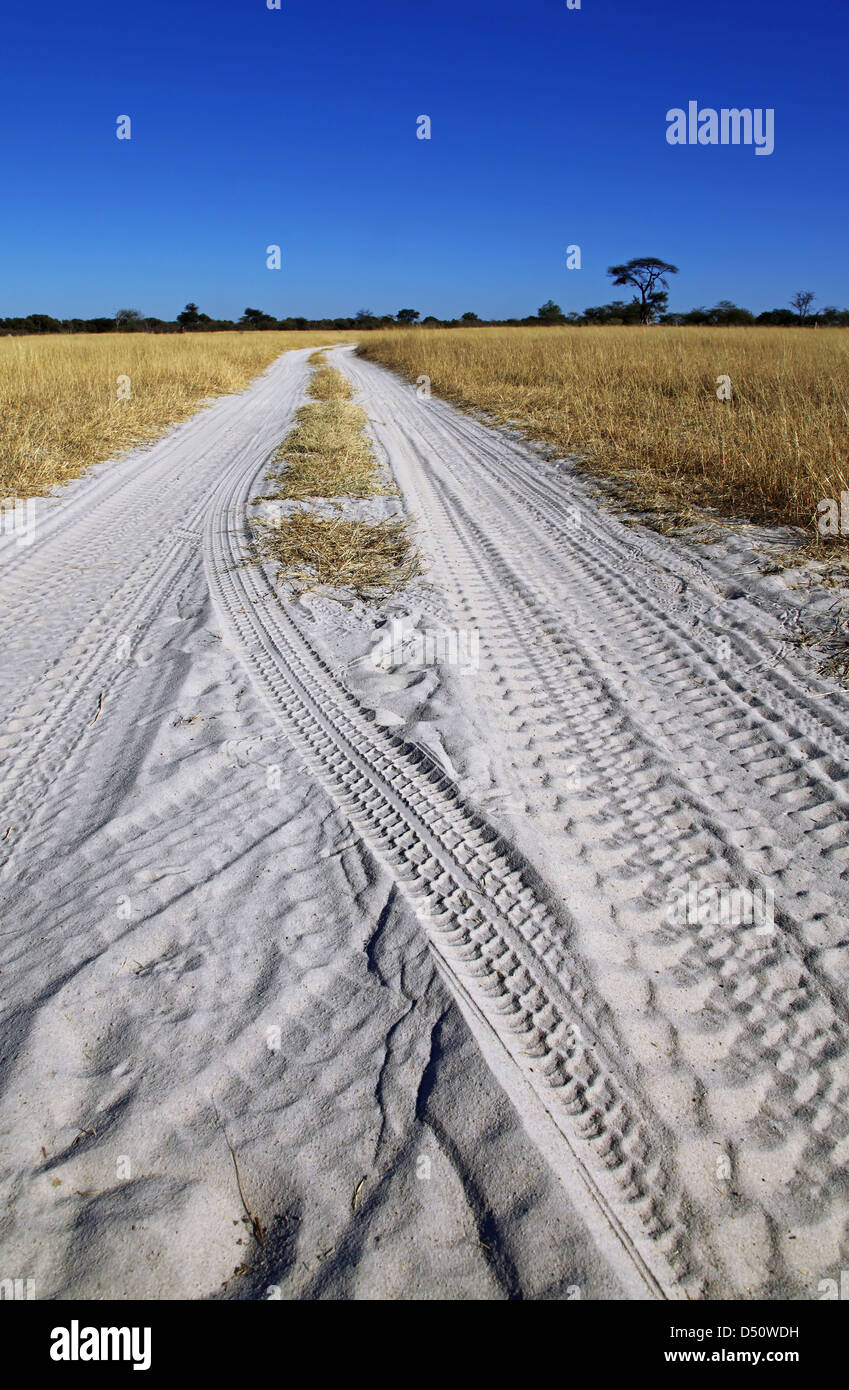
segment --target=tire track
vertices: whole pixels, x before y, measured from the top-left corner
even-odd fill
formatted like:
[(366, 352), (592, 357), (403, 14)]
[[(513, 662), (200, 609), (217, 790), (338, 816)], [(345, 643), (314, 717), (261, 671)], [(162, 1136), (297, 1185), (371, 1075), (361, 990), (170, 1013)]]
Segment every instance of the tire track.
[[(137, 650), (154, 628), (167, 604), (201, 574), (200, 531), (223, 467), (225, 478), (253, 469), (290, 421), (307, 381), (306, 351), (279, 359), (246, 395), (228, 398), (194, 418), (124, 471), (119, 463), (101, 480), (91, 503), (84, 487), (35, 544), (10, 556), (0, 571), (0, 587), (10, 622), (39, 652), (61, 650), (59, 662), (32, 681), (22, 699), (19, 680), (14, 683), (16, 703), (0, 725), (0, 746), (7, 749), (0, 781), (6, 823), (15, 831), (0, 847), (0, 877), (8, 876), (29, 824), (37, 821), (42, 836), (57, 817), (70, 809), (62, 791), (69, 765), (84, 759), (101, 691), (108, 720), (112, 704), (126, 700), (139, 672), (133, 662), (118, 660), (119, 635), (131, 633)], [(103, 596), (103, 577), (93, 581), (96, 610), (75, 632), (65, 632), (66, 610), (58, 600), (68, 583), (67, 571), (71, 558), (77, 570), (96, 572), (106, 556), (129, 565), (129, 574)], [(185, 467), (186, 436), (203, 461), (200, 468)], [(244, 421), (255, 416), (260, 423), (245, 435)], [(181, 477), (173, 476), (174, 458), (181, 460)]]

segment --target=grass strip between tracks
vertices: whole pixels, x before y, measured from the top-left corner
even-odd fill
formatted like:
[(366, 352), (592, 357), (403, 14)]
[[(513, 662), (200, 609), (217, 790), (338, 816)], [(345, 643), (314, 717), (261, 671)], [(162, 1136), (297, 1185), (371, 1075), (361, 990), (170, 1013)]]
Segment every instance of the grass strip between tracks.
[[(299, 594), (318, 589), (343, 589), (366, 601), (380, 601), (423, 572), (406, 520), (369, 521), (338, 516), (327, 518), (299, 509), (272, 522), (256, 523), (259, 554), (278, 564), (277, 579)], [(369, 498), (393, 491), (383, 483), (375, 454), (364, 432), (368, 420), (363, 410), (350, 400), (354, 387), (317, 352), (309, 359), (315, 368), (308, 390), (314, 401), (297, 411), (295, 427), (275, 455), (276, 469), (269, 475), (276, 489), (263, 500)]]

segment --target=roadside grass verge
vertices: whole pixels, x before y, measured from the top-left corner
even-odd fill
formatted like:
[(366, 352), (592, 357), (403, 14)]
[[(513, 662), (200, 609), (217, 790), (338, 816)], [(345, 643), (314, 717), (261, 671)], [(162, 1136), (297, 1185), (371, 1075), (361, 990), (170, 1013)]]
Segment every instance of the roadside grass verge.
[[(605, 478), (615, 497), (661, 530), (722, 518), (800, 526), (822, 554), (827, 542), (818, 532), (818, 503), (849, 489), (849, 329), (636, 328), (558, 328), (406, 329), (371, 334), (358, 351), (414, 381), (426, 375), (435, 394), (575, 456), (582, 470)], [(731, 401), (717, 398), (720, 376), (730, 378)], [(845, 551), (849, 538), (842, 535), (831, 549)]]
[[(160, 334), (135, 333), (56, 335), (0, 338), (0, 498), (40, 496), (82, 474), (91, 465), (112, 458), (137, 445), (155, 440), (170, 426), (191, 416), (210, 398), (242, 390), (280, 354), (291, 349), (332, 344), (358, 335), (335, 332), (235, 332)], [(129, 390), (129, 397), (119, 398), (119, 389)]]
[(382, 601), (423, 572), (407, 521), (386, 519), (377, 522), (341, 516), (342, 499), (363, 501), (395, 491), (383, 482), (373, 449), (364, 432), (368, 422), (365, 412), (350, 399), (354, 388), (341, 373), (327, 365), (322, 353), (315, 353), (309, 360), (315, 367), (308, 390), (314, 401), (297, 410), (294, 429), (277, 451), (269, 478), (276, 490), (262, 501), (329, 500), (341, 509), (339, 516), (318, 516), (301, 507), (274, 520), (254, 523), (259, 556), (277, 565), (277, 582), (287, 584), (297, 596), (318, 589), (343, 589), (365, 601)]

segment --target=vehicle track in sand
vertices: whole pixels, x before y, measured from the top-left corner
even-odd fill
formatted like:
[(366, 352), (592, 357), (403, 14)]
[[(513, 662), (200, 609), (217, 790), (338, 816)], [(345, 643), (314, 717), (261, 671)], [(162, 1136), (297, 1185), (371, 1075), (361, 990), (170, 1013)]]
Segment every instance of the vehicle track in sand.
[[(54, 817), (71, 809), (72, 766), (85, 763), (87, 733), (99, 718), (100, 696), (110, 703), (126, 699), (142, 718), (148, 693), (143, 653), (145, 640), (167, 607), (202, 574), (200, 535), (210, 499), (224, 474), (249, 472), (287, 430), (308, 378), (305, 352), (296, 361), (283, 359), (261, 378), (251, 396), (231, 396), (197, 415), (155, 448), (152, 468), (141, 453), (128, 465), (113, 464), (94, 488), (79, 487), (38, 520), (37, 544), (23, 549), (8, 545), (0, 557), (0, 585), (7, 622), (15, 637), (14, 656), (0, 669), (2, 778), (4, 828), (14, 827), (0, 847), (0, 877), (15, 854), (25, 829), (32, 820), (40, 827), (28, 841), (27, 856), (35, 856)], [(61, 599), (73, 587), (76, 627), (68, 631), (69, 614)], [(57, 651), (62, 653), (52, 666), (44, 664)], [(196, 463), (187, 466), (187, 447)]]
[(659, 1174), (661, 1161), (635, 1099), (629, 1099), (605, 1053), (604, 1037), (612, 1035), (613, 1021), (599, 1016), (598, 1003), (565, 948), (570, 931), (565, 914), (558, 914), (532, 871), (420, 748), (384, 730), (317, 653), (262, 569), (254, 565), (246, 511), (257, 477), (227, 480), (209, 514), (206, 539), (211, 591), (242, 650), (252, 676), (310, 768), (400, 884), (422, 918), (448, 980), (486, 1022), (522, 1072), (568, 1144), (567, 1167), (584, 1182), (646, 1285), (655, 1292), (674, 1292), (686, 1267), (684, 1223), (676, 1212), (673, 1182)]

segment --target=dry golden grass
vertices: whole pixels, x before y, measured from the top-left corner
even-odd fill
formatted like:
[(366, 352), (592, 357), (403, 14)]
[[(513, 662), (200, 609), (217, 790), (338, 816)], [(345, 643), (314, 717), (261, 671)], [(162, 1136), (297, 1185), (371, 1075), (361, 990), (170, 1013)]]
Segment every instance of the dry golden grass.
[[(817, 541), (816, 504), (849, 488), (849, 329), (579, 328), (562, 327), (460, 330), (405, 329), (373, 334), (359, 350), (410, 378), (430, 377), (434, 392), (463, 407), (479, 410), (565, 452), (578, 454), (583, 468), (608, 477), (631, 504), (658, 514), (659, 524), (694, 521), (705, 508), (732, 518), (800, 525)], [(729, 376), (734, 397), (729, 405), (717, 399), (717, 377)]]
[(281, 498), (328, 497), (345, 496), (367, 497), (384, 492), (371, 446), (362, 432), (368, 420), (363, 410), (348, 399), (352, 392), (351, 384), (336, 370), (319, 363), (311, 379), (309, 392), (319, 399), (297, 411), (295, 427), (275, 455), (275, 462), (281, 466), (269, 476), (276, 485), (275, 496)]
[(353, 387), (349, 380), (338, 371), (326, 365), (323, 354), (314, 354), (308, 361), (312, 362), (318, 358), (317, 369), (312, 375), (309, 387), (309, 394), (317, 400), (349, 400), (353, 394)]
[[(376, 523), (339, 517), (322, 518), (299, 509), (274, 523), (256, 523), (259, 555), (278, 564), (277, 579), (299, 594), (320, 588), (343, 589), (366, 601), (381, 601), (421, 573), (421, 562), (405, 521), (386, 520)], [(271, 475), (278, 488), (274, 496), (282, 499), (366, 497), (384, 492), (372, 448), (363, 431), (368, 419), (363, 411), (349, 400), (353, 387), (341, 373), (327, 366), (323, 354), (317, 352), (309, 359), (315, 368), (308, 390), (318, 399), (297, 411), (295, 427), (276, 454), (281, 470)]]
[(347, 520), (341, 517), (328, 519), (315, 517), (305, 512), (295, 512), (279, 525), (262, 524), (257, 527), (260, 554), (278, 565), (277, 582), (287, 582), (298, 595), (321, 588), (346, 589), (364, 601), (378, 601), (386, 598), (422, 572), (420, 559), (410, 537), (406, 521), (385, 521), (374, 523)]
[[(232, 332), (161, 335), (123, 333), (0, 338), (0, 497), (39, 495), (80, 475), (89, 465), (113, 457), (132, 446), (155, 439), (170, 425), (191, 416), (205, 399), (242, 389), (283, 351), (318, 344), (328, 345), (358, 335), (329, 332)], [(118, 376), (130, 378), (131, 398), (118, 400)]]

